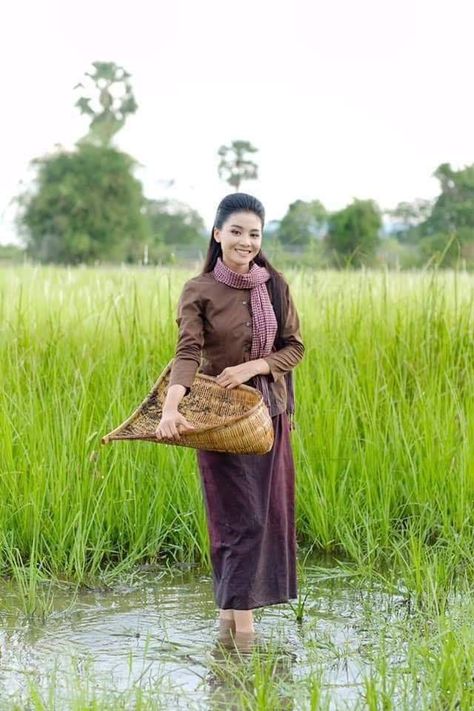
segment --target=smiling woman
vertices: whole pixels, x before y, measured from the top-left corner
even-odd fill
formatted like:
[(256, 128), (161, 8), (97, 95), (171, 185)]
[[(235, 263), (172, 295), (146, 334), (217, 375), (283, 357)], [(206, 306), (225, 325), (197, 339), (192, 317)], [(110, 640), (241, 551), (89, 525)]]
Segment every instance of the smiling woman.
[(290, 417), (293, 412), (292, 370), (303, 357), (304, 347), (299, 331), (299, 319), (286, 280), (268, 261), (261, 251), (265, 209), (256, 198), (243, 192), (225, 196), (218, 207), (203, 272), (185, 283), (178, 305), (179, 336), (161, 419), (156, 431), (157, 438), (178, 439), (191, 426), (177, 409), (180, 401), (190, 391), (197, 370), (214, 377), (222, 387), (233, 388), (246, 382), (259, 389), (271, 415), (274, 432), (273, 448), (264, 455), (245, 455), (196, 450), (206, 507), (216, 601), (220, 609), (220, 630), (241, 636), (254, 634), (252, 608), (286, 602), (297, 597), (295, 513), (295, 472), (290, 437)]
[[(253, 213), (249, 212), (237, 212), (232, 217), (232, 224), (224, 223), (222, 229), (214, 228), (214, 240), (221, 245), (222, 257), (223, 263), (230, 269), (239, 273), (247, 273), (249, 270), (249, 263), (251, 259), (257, 255), (260, 250), (262, 240), (261, 225), (261, 221), (259, 217)], [(234, 221), (240, 223), (234, 225)]]

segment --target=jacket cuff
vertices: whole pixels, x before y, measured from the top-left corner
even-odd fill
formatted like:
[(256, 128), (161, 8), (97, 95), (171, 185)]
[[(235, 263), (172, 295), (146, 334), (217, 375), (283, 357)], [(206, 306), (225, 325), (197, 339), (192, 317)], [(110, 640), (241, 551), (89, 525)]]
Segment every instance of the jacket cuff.
[(262, 358), (265, 360), (269, 366), (271, 372), (267, 375), (269, 382), (275, 382), (281, 378), (281, 374), (279, 370), (278, 365), (274, 360), (271, 354)]
[(186, 396), (191, 389), (197, 369), (199, 365), (195, 360), (180, 359), (172, 363), (169, 381), (169, 386), (176, 384), (179, 384), (186, 388)]

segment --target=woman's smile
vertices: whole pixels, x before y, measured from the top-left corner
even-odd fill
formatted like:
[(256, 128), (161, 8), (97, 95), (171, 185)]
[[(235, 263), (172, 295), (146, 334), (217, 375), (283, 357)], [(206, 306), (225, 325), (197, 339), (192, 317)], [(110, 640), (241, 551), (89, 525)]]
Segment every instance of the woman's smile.
[(259, 252), (261, 245), (263, 224), (259, 216), (247, 211), (237, 212), (232, 214), (228, 220), (224, 222), (222, 228), (214, 228), (214, 239), (220, 243), (222, 262), (231, 269), (240, 273), (247, 273), (250, 268), (250, 262)]

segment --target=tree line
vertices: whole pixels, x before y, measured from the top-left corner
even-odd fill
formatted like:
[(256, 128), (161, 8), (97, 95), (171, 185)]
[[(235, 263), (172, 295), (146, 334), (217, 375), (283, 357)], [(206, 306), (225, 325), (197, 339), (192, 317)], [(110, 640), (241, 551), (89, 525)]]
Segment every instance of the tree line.
[[(22, 251), (28, 258), (43, 263), (72, 264), (94, 264), (106, 262), (147, 263), (153, 264), (172, 261), (177, 250), (204, 253), (209, 239), (202, 217), (190, 206), (176, 200), (146, 198), (140, 181), (134, 176), (137, 161), (114, 146), (113, 140), (128, 118), (138, 109), (128, 73), (113, 62), (94, 62), (93, 68), (75, 88), (81, 93), (75, 106), (90, 119), (88, 131), (69, 152), (63, 149), (31, 161), (36, 173), (34, 183), (18, 196), (17, 229), (24, 245)], [(428, 265), (474, 267), (474, 165), (456, 171), (446, 162), (439, 166), (434, 173), (440, 184), (440, 192), (436, 199), (400, 203), (394, 210), (382, 210), (375, 201), (355, 199), (341, 210), (328, 211), (319, 200), (292, 202), (282, 219), (267, 225), (264, 249), (283, 261), (293, 259), (298, 263), (342, 268), (378, 265), (383, 262), (403, 267), (416, 267)], [(235, 190), (241, 190), (241, 183), (258, 180), (258, 165), (252, 157), (258, 150), (247, 141), (236, 140), (218, 149), (218, 176)], [(10, 245), (0, 250), (0, 256), (14, 256), (16, 250)]]

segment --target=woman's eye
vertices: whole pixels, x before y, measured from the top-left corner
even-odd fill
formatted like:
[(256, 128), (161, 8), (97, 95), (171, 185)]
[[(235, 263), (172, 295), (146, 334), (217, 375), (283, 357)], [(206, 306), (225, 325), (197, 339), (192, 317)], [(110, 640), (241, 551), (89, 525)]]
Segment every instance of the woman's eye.
[[(259, 238), (259, 234), (252, 234), (250, 238), (257, 239)], [(237, 230), (233, 229), (231, 230), (232, 234), (239, 234), (241, 233)]]

